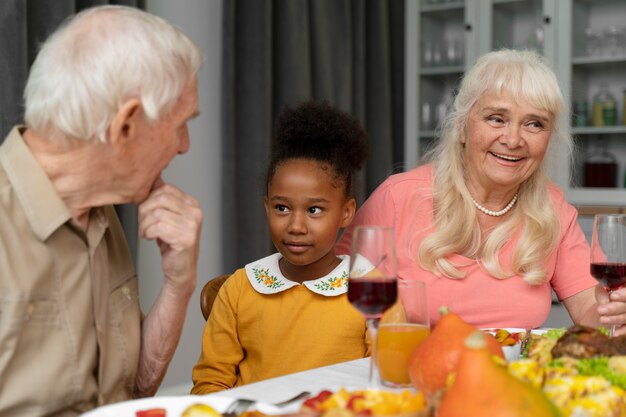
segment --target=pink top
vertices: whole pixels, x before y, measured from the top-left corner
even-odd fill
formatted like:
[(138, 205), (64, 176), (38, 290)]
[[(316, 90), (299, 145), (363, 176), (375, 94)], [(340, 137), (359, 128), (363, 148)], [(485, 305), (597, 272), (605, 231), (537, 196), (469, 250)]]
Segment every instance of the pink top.
[[(561, 223), (561, 229), (558, 247), (547, 259), (549, 282), (536, 286), (528, 285), (519, 275), (504, 280), (495, 278), (482, 268), (480, 261), (457, 255), (451, 257), (456, 265), (465, 264), (466, 277), (462, 279), (453, 279), (438, 277), (420, 266), (417, 260), (417, 253), (421, 240), (430, 233), (434, 226), (432, 189), (433, 165), (426, 165), (404, 173), (391, 176), (377, 188), (359, 210), (352, 225), (346, 229), (337, 245), (337, 253), (344, 254), (349, 253), (349, 244), (353, 228), (358, 225), (394, 226), (396, 236), (399, 280), (417, 279), (426, 282), (427, 286), (431, 324), (435, 324), (439, 318), (438, 308), (444, 304), (468, 322), (480, 327), (509, 327), (528, 328), (541, 326), (548, 318), (552, 301), (551, 288), (555, 291), (559, 299), (563, 300), (597, 284), (590, 272), (590, 249), (585, 237), (577, 222), (577, 210), (565, 201), (562, 191), (553, 185), (549, 188), (553, 203)], [(514, 243), (510, 241), (503, 247), (500, 259), (505, 270), (509, 270)]]

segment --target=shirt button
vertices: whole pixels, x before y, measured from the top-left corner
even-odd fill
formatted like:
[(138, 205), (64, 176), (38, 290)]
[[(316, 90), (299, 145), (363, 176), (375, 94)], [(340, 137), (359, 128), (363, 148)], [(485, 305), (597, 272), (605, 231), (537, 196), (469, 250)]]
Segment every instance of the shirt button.
[(131, 300), (131, 294), (130, 296), (131, 291), (129, 287), (127, 286), (123, 286), (122, 289), (122, 293), (126, 296), (128, 300)]
[(29, 320), (33, 313), (35, 309), (35, 305), (33, 303), (29, 303), (26, 309), (26, 320)]

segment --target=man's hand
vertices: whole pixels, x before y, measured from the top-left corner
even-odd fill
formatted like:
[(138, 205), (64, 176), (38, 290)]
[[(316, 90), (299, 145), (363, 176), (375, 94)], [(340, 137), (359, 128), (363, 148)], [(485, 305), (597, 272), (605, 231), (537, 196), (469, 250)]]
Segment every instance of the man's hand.
[(155, 394), (166, 372), (178, 344), (186, 315), (188, 304), (196, 285), (202, 211), (197, 201), (177, 188), (157, 179), (149, 196), (139, 207), (139, 231), (142, 238), (156, 240), (161, 252), (164, 284), (155, 302), (142, 322), (142, 331), (140, 357), (135, 382), (134, 397), (151, 396)]
[(166, 285), (178, 291), (195, 287), (199, 249), (200, 233), (202, 221), (202, 212), (199, 204), (195, 198), (186, 194), (179, 189), (158, 179), (147, 199), (139, 205), (139, 231), (140, 237), (150, 240), (156, 240), (162, 256), (162, 268)]

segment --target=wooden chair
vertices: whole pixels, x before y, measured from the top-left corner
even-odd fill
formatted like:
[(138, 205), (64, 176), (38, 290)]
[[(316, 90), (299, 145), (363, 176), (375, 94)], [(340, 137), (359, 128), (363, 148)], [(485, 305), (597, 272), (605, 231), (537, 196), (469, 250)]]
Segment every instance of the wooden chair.
[(221, 286), (231, 274), (226, 274), (215, 277), (207, 282), (204, 286), (201, 292), (200, 298), (200, 302), (201, 310), (205, 320), (207, 320), (212, 308), (213, 304)]

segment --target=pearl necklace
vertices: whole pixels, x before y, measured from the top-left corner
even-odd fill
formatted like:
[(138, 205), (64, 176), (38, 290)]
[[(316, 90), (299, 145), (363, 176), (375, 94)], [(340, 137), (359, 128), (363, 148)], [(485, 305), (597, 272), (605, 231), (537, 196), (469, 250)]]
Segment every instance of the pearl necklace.
[(509, 203), (501, 210), (497, 211), (493, 211), (486, 208), (479, 204), (474, 198), (470, 196), (472, 201), (476, 208), (487, 215), (495, 217), (499, 217), (507, 213), (515, 204), (518, 198), (519, 191), (517, 192)]

